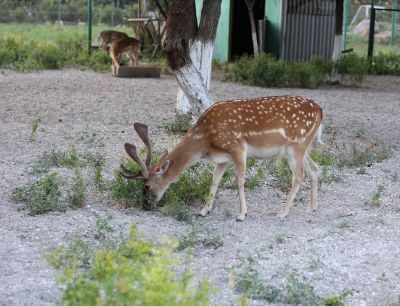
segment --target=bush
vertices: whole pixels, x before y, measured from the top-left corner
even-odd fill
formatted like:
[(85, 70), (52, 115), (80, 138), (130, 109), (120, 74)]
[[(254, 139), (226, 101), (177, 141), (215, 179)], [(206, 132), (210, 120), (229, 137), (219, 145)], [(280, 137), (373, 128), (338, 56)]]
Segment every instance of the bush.
[(357, 85), (361, 83), (365, 76), (368, 72), (368, 68), (369, 64), (367, 59), (358, 55), (355, 53), (351, 53), (343, 56), (339, 62), (338, 67), (338, 71), (341, 76), (343, 80), (347, 74), (351, 85)]
[(14, 200), (26, 202), (26, 207), (28, 210), (30, 215), (44, 214), (50, 211), (54, 211), (59, 210), (63, 211), (64, 209), (60, 204), (61, 191), (60, 190), (61, 185), (61, 181), (55, 172), (47, 174), (42, 178), (37, 180), (29, 183), (25, 187), (16, 188), (12, 195)]
[(163, 246), (157, 246), (150, 242), (144, 241), (137, 232), (136, 228), (132, 225), (128, 238), (112, 247), (101, 247), (91, 252), (88, 248), (88, 244), (81, 241), (75, 244), (78, 248), (64, 247), (59, 247), (46, 256), (50, 264), (62, 270), (62, 275), (59, 280), (63, 286), (61, 302), (66, 305), (164, 305), (209, 305), (209, 296), (211, 292), (208, 282), (202, 281), (195, 285), (191, 279), (191, 275), (186, 268), (182, 273), (175, 273), (178, 262), (171, 253), (173, 248), (170, 243)]
[(305, 62), (288, 63), (284, 61), (276, 59), (270, 55), (266, 54), (262, 54), (256, 58), (245, 55), (240, 58), (234, 63), (228, 66), (226, 74), (227, 79), (247, 84), (266, 87), (277, 86), (282, 87), (286, 86), (297, 87), (317, 87), (323, 83), (331, 69), (332, 65), (330, 62), (326, 62), (320, 57), (313, 58), (311, 61)]
[(372, 60), (372, 64), (369, 71), (370, 73), (380, 75), (400, 75), (400, 54), (393, 53), (383, 53), (381, 52), (377, 54), (379, 55), (374, 56)]

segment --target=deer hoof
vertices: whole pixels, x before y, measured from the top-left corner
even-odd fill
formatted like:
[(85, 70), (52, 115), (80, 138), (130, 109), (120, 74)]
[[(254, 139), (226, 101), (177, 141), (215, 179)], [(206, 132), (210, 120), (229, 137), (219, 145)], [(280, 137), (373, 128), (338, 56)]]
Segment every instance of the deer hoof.
[(288, 214), (288, 212), (284, 210), (282, 210), (276, 215), (280, 218), (283, 218), (287, 216)]
[(247, 214), (239, 214), (238, 216), (237, 214), (236, 221), (241, 222), (245, 220)]
[(198, 216), (202, 217), (206, 217), (210, 212), (211, 211), (207, 209), (205, 210), (201, 210), (198, 214)]

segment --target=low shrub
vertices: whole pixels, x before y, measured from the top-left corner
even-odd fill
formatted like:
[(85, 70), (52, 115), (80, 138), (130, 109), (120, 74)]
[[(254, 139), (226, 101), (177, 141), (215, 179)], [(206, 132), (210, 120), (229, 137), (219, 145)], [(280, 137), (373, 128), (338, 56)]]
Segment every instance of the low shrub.
[(338, 64), (338, 72), (341, 76), (343, 81), (347, 75), (351, 85), (359, 85), (362, 81), (368, 72), (369, 63), (367, 58), (360, 56), (355, 53), (350, 53), (342, 56)]
[(26, 203), (26, 207), (30, 215), (44, 214), (50, 211), (64, 211), (66, 207), (61, 205), (60, 200), (62, 195), (61, 190), (62, 181), (55, 172), (53, 172), (43, 176), (42, 178), (33, 181), (22, 187), (16, 188), (13, 193), (12, 196), (14, 200), (21, 201)]
[(286, 86), (297, 87), (316, 87), (320, 85), (324, 82), (332, 67), (331, 63), (325, 61), (319, 57), (314, 58), (310, 61), (304, 62), (288, 63), (284, 61), (276, 59), (270, 55), (266, 54), (262, 54), (256, 58), (245, 55), (241, 57), (235, 62), (227, 66), (226, 77), (230, 80), (246, 84), (267, 87), (282, 87)]
[(373, 74), (382, 75), (400, 75), (400, 54), (394, 53), (395, 52), (389, 53), (384, 53), (380, 52), (376, 55), (372, 57), (372, 63), (369, 68), (369, 73)]
[(49, 263), (62, 271), (59, 280), (62, 286), (61, 303), (67, 305), (158, 305), (209, 305), (210, 287), (207, 281), (201, 281), (197, 284), (192, 281), (192, 276), (186, 268), (180, 273), (175, 272), (178, 262), (172, 254), (173, 244), (156, 245), (143, 239), (134, 226), (132, 226), (128, 237), (121, 242), (109, 247), (103, 246), (91, 250), (88, 243), (84, 243), (81, 239), (69, 246), (60, 246), (46, 256)]

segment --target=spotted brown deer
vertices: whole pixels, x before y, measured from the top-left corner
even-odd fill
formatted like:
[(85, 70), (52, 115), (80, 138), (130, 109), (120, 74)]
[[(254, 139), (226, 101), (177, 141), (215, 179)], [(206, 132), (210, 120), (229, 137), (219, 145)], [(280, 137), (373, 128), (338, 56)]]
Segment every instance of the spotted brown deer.
[(311, 196), (307, 211), (317, 210), (318, 167), (308, 155), (308, 150), (316, 135), (321, 143), (321, 130), (322, 110), (312, 99), (296, 96), (274, 96), (251, 99), (223, 101), (214, 104), (204, 111), (183, 138), (171, 152), (163, 154), (155, 165), (151, 166), (152, 149), (149, 138), (147, 125), (140, 123), (134, 123), (134, 127), (139, 136), (147, 147), (147, 157), (144, 163), (137, 154), (136, 146), (126, 142), (124, 146), (127, 153), (134, 161), (140, 165), (140, 172), (135, 175), (123, 168), (122, 176), (129, 179), (144, 178), (145, 188), (154, 201), (159, 201), (171, 183), (175, 182), (183, 171), (201, 159), (208, 159), (216, 164), (210, 189), (210, 194), (206, 203), (200, 212), (200, 216), (206, 216), (212, 209), (214, 199), (218, 185), (229, 162), (233, 162), (235, 170), (240, 206), (240, 211), (237, 217), (239, 221), (244, 220), (247, 212), (244, 190), (246, 167), (246, 158), (251, 157), (261, 159), (267, 159), (282, 155), (287, 155), (292, 175), (292, 186), (285, 204), (277, 215), (282, 218), (288, 214), (300, 185), (304, 178), (304, 171), (309, 176), (311, 183)]
[(135, 38), (131, 37), (126, 37), (112, 43), (110, 49), (110, 54), (113, 64), (118, 71), (122, 58), (122, 56), (125, 52), (127, 54), (130, 60), (130, 65), (133, 66), (134, 65), (138, 66), (138, 61), (137, 54), (141, 46), (140, 41)]
[(120, 40), (120, 39), (128, 37), (127, 33), (111, 30), (106, 30), (108, 31), (103, 31), (99, 34), (98, 38), (99, 44), (99, 48), (105, 49), (111, 44), (116, 41)]

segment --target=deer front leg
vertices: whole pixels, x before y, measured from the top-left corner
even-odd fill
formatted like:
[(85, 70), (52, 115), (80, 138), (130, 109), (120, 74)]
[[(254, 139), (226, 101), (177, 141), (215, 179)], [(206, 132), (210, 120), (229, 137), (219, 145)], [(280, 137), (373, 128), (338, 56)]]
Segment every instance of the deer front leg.
[(207, 198), (205, 206), (202, 209), (199, 214), (204, 217), (205, 216), (212, 210), (213, 204), (218, 186), (225, 171), (227, 166), (227, 162), (222, 164), (217, 164), (215, 167), (211, 185), (209, 194)]

